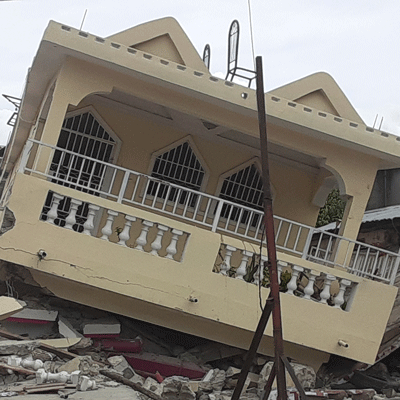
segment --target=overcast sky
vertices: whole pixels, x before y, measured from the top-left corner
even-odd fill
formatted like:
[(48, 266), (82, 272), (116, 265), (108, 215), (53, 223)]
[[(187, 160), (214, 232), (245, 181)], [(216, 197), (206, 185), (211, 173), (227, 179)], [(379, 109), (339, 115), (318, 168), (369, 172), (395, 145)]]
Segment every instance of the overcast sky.
[[(378, 127), (383, 116), (382, 130), (400, 135), (400, 0), (250, 0), (254, 35), (255, 55), (263, 55), (265, 89), (270, 90), (318, 71), (325, 71), (332, 75), (366, 123), (372, 126), (378, 113)], [(21, 97), (27, 71), (31, 64), (48, 21), (54, 20), (79, 29), (86, 9), (88, 10), (82, 30), (104, 37), (147, 21), (167, 16), (174, 16), (182, 26), (197, 50), (201, 55), (206, 42), (211, 46), (211, 73), (220, 76), (226, 76), (227, 36), (230, 23), (234, 19), (238, 19), (241, 27), (239, 66), (251, 68), (253, 64), (251, 49), (248, 0), (121, 0), (0, 0), (0, 93)], [(0, 102), (0, 144), (5, 144), (11, 128), (5, 125), (14, 108), (2, 96)]]

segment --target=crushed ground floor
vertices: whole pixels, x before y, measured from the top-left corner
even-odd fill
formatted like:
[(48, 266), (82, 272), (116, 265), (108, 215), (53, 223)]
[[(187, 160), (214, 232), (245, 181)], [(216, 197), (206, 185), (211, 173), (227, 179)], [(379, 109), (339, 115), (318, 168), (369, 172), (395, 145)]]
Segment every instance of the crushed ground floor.
[[(50, 400), (59, 398), (82, 399), (148, 399), (227, 400), (231, 398), (244, 362), (244, 350), (100, 310), (55, 297), (44, 288), (39, 287), (26, 276), (22, 279), (9, 279), (11, 274), (2, 272), (0, 283), (0, 356), (0, 397), (7, 397), (27, 395), (30, 400), (43, 399)], [(291, 360), (297, 377), (310, 398), (368, 400), (390, 398), (400, 400), (400, 351), (393, 353), (371, 368), (357, 364), (353, 361), (335, 356), (318, 371)], [(263, 399), (265, 385), (272, 367), (272, 359), (258, 354), (254, 359), (240, 399)], [(299, 400), (298, 394), (291, 379), (287, 375), (289, 396), (293, 400)]]

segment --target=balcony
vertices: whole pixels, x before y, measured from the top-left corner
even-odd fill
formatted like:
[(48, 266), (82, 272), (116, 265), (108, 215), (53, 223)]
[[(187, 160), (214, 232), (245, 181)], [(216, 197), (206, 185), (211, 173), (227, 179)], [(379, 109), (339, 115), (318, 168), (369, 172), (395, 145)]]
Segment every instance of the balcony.
[[(56, 190), (50, 191), (42, 210), (41, 219), (53, 224), (88, 235), (97, 236), (104, 240), (113, 241), (123, 246), (130, 242), (130, 246), (141, 251), (148, 244), (153, 255), (161, 254), (170, 259), (181, 261), (190, 235), (183, 231), (136, 218), (134, 208), (143, 210), (223, 235), (228, 238), (239, 239), (253, 248), (264, 242), (263, 212), (204, 193), (161, 180), (156, 178), (33, 140), (28, 140), (21, 162), (20, 172), (43, 178), (53, 183), (92, 195), (94, 202), (85, 202), (58, 194)], [(399, 262), (398, 254), (342, 237), (338, 235), (277, 216), (274, 216), (276, 247), (280, 253), (332, 268), (338, 268), (360, 277), (364, 277), (387, 284), (394, 284)], [(251, 282), (262, 281), (263, 270), (256, 273), (256, 268), (249, 266), (257, 252), (222, 244), (219, 254), (221, 260), (220, 266), (214, 266), (214, 271)], [(96, 205), (96, 197), (132, 207), (132, 212), (126, 213), (123, 221), (115, 222), (119, 214), (112, 206), (106, 208)], [(296, 281), (294, 277), (305, 274), (304, 268), (297, 266), (291, 272), (292, 280), (288, 284), (289, 292), (293, 289)], [(310, 286), (302, 292), (306, 298), (318, 276), (311, 270), (306, 274)], [(158, 228), (155, 241), (147, 244), (148, 230)], [(164, 236), (169, 237), (167, 246), (162, 250), (161, 243), (165, 243)], [(328, 277), (324, 280), (328, 286), (333, 279)], [(341, 305), (339, 299), (334, 306)], [(323, 285), (321, 293), (325, 290)]]

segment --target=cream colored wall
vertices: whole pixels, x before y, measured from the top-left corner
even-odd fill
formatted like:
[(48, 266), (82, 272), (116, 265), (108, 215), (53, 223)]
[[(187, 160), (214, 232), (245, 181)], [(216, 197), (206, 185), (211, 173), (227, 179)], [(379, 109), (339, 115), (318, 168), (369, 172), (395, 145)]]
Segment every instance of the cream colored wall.
[[(116, 312), (240, 347), (246, 347), (249, 343), (261, 313), (259, 306), (258, 289), (255, 285), (213, 273), (212, 269), (222, 241), (233, 240), (205, 230), (160, 216), (60, 186), (26, 175), (18, 174), (9, 205), (16, 218), (16, 226), (0, 237), (0, 249), (1, 259), (37, 270), (36, 279), (57, 295)], [(281, 298), (283, 314), (284, 337), (288, 345), (288, 356), (318, 364), (331, 353), (369, 363), (373, 363), (397, 289), (386, 285), (352, 276), (342, 271), (335, 271), (336, 275), (359, 283), (351, 309), (347, 312), (318, 303), (283, 294)], [(91, 202), (95, 201), (98, 205), (186, 231), (190, 234), (183, 262), (179, 263), (70, 231), (39, 220), (39, 216), (49, 189), (68, 196)], [(325, 272), (330, 272), (328, 268), (279, 253), (279, 258)], [(265, 338), (261, 346), (261, 352), (272, 354), (271, 339)], [(36, 254), (39, 249), (45, 249), (48, 254), (47, 260), (39, 261)], [(339, 339), (347, 341), (351, 347), (345, 349), (337, 345)], [(190, 295), (199, 298), (198, 304), (188, 301)], [(262, 296), (265, 301), (269, 291), (263, 288)], [(268, 336), (272, 335), (271, 323), (266, 330)], [(87, 293), (83, 285), (89, 285)], [(28, 197), (30, 206), (25, 206)]]
[[(151, 173), (152, 154), (188, 136), (187, 132), (181, 131), (162, 123), (152, 122), (139, 116), (133, 112), (121, 111), (116, 107), (111, 107), (103, 101), (97, 101), (92, 98), (84, 99), (78, 107), (93, 106), (123, 143), (116, 165), (144, 173)], [(272, 159), (270, 165), (271, 182), (276, 191), (276, 195), (274, 199), (274, 210), (277, 215), (307, 224), (314, 225), (320, 208), (311, 204), (313, 191), (315, 190), (316, 176), (309, 172)], [(249, 147), (231, 144), (228, 140), (213, 141), (199, 136), (191, 136), (210, 173), (205, 191), (210, 194), (217, 195), (219, 190), (221, 175), (253, 159), (257, 153)]]
[[(179, 111), (212, 121), (220, 125), (233, 128), (253, 137), (258, 137), (258, 126), (256, 114), (250, 115), (243, 115), (228, 109), (224, 109), (199, 99), (195, 101), (187, 99), (182, 93), (173, 91), (169, 87), (155, 86), (133, 78), (128, 78), (123, 75), (73, 59), (68, 59), (60, 72), (53, 95), (53, 101), (43, 133), (42, 140), (55, 145), (65, 113), (70, 105), (78, 105), (89, 94), (99, 92), (107, 93), (116, 88), (161, 105), (177, 109)], [(356, 239), (363, 212), (368, 199), (380, 160), (369, 155), (355, 152), (353, 148), (343, 147), (326, 140), (322, 141), (319, 134), (305, 135), (299, 132), (291, 131), (275, 125), (270, 125), (268, 133), (271, 141), (287, 148), (299, 151), (325, 161), (324, 166), (337, 176), (342, 193), (353, 198), (344, 230), (346, 236), (351, 239)], [(287, 168), (279, 166), (275, 171), (280, 170), (273, 179), (274, 186), (281, 185), (282, 179), (294, 178), (290, 184), (278, 191), (285, 199), (275, 202), (276, 213), (285, 216), (291, 215), (294, 219), (311, 225), (315, 224), (318, 211), (317, 207), (311, 205), (312, 197), (315, 192), (314, 178), (307, 176), (301, 171), (286, 174)], [(239, 153), (231, 153), (236, 162), (229, 165), (229, 156), (214, 144), (203, 152), (202, 143), (198, 142), (204, 157), (210, 160), (210, 167), (216, 168), (213, 172), (217, 175), (248, 159), (245, 148)], [(131, 120), (125, 115), (118, 118), (112, 116), (110, 111), (110, 115), (101, 115), (120, 134), (120, 130), (131, 134), (131, 141), (148, 139), (144, 136), (138, 137), (138, 127), (146, 132), (154, 130), (160, 133), (160, 127), (141, 121)], [(149, 153), (142, 152), (138, 146), (134, 146), (132, 152), (143, 168), (149, 159)], [(155, 151), (171, 141), (161, 132), (162, 138), (157, 137), (157, 146), (153, 147)], [(184, 136), (186, 132), (174, 132), (163, 127), (161, 131), (171, 133), (171, 138)], [(224, 154), (224, 164), (218, 161), (214, 167), (212, 159), (216, 155), (220, 161), (220, 154)], [(210, 179), (209, 188), (210, 193), (216, 186), (216, 177)], [(125, 151), (121, 155), (124, 162), (132, 156)], [(299, 110), (299, 117), (306, 120), (307, 114)], [(103, 110), (98, 110), (103, 114), (108, 114)], [(150, 152), (152, 148), (145, 144)], [(86, 74), (90, 67), (90, 75)], [(281, 208), (280, 204), (286, 204)]]

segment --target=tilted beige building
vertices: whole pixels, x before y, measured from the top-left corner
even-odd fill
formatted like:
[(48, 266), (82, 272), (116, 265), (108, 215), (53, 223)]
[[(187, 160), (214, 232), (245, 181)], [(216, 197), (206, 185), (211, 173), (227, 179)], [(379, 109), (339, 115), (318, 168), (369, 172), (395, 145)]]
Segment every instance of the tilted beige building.
[[(247, 349), (261, 314), (260, 305), (268, 297), (268, 288), (257, 285), (268, 281), (259, 269), (260, 242), (263, 238), (259, 138), (255, 90), (212, 76), (178, 23), (167, 17), (103, 38), (52, 21), (46, 30), (28, 76), (19, 114), (2, 166), (9, 174), (1, 200), (3, 221), (0, 248), (3, 266), (25, 266), (36, 282), (59, 297)], [(367, 127), (332, 78), (324, 73), (318, 73), (264, 94), (267, 108), (271, 179), (274, 198), (275, 230), (283, 292), (281, 296), (285, 350), (287, 356), (318, 368), (332, 353), (370, 364), (374, 361), (397, 291), (393, 286), (399, 260), (397, 255), (355, 241), (377, 170), (400, 167), (400, 143), (395, 136)], [(347, 203), (339, 235), (313, 229), (326, 196), (336, 186)], [(259, 348), (260, 353), (273, 354), (271, 321)]]

